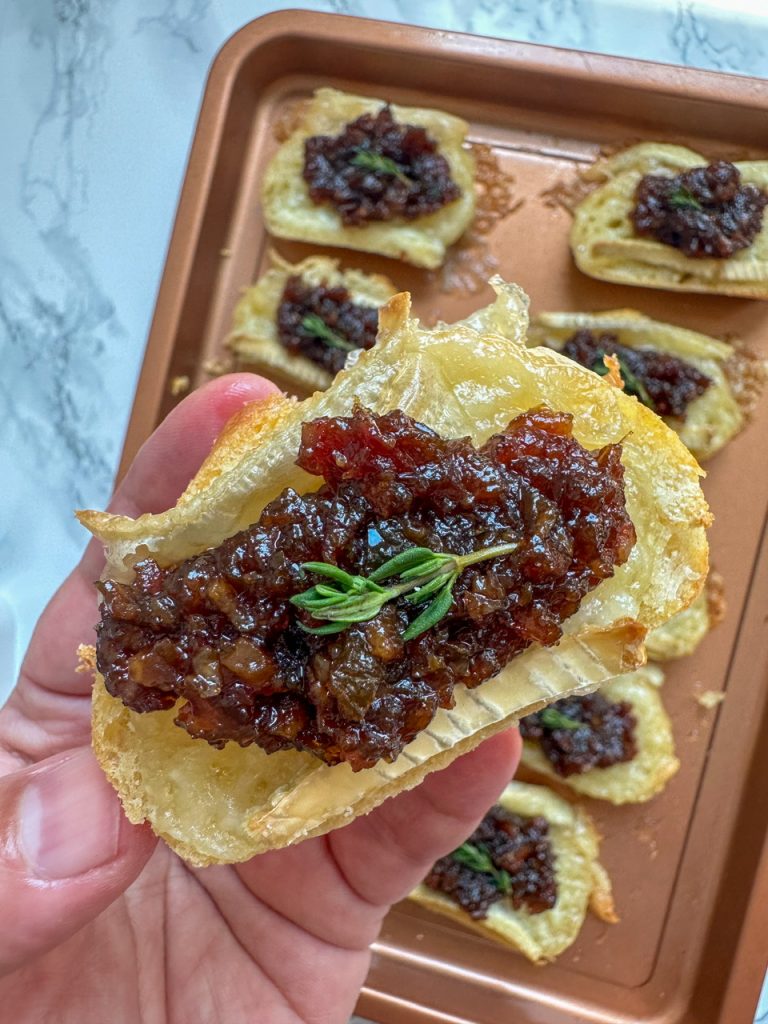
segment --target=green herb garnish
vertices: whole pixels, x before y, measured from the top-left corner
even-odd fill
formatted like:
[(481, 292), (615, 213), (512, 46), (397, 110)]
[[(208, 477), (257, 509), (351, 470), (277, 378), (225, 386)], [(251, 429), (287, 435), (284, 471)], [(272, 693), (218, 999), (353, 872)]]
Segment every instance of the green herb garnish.
[(703, 206), (695, 197), (687, 187), (679, 185), (671, 192), (667, 198), (668, 205), (675, 209), (687, 209), (702, 210)]
[(356, 152), (351, 161), (354, 166), (381, 174), (388, 174), (395, 177), (406, 185), (413, 184), (411, 180), (393, 159), (371, 150), (360, 148)]
[(538, 713), (538, 717), (541, 724), (548, 729), (562, 729), (575, 730), (581, 727), (584, 723), (569, 717), (553, 707), (547, 707)]
[(316, 314), (310, 313), (303, 317), (301, 321), (301, 327), (310, 334), (332, 347), (347, 351), (352, 351), (357, 347), (335, 332), (325, 323), (321, 317)]
[(497, 868), (493, 862), (486, 848), (481, 844), (474, 844), (465, 842), (451, 854), (453, 859), (475, 871), (490, 874), (497, 888), (504, 894), (508, 894), (511, 889), (511, 879), (509, 874), (506, 870)]
[[(303, 570), (328, 579), (331, 583), (320, 583), (289, 599), (295, 606), (310, 613), (316, 619), (327, 620), (326, 624), (317, 627), (301, 625), (307, 632), (324, 635), (340, 632), (356, 622), (368, 621), (377, 615), (385, 603), (402, 596), (411, 604), (418, 605), (430, 598), (429, 604), (410, 624), (402, 635), (404, 640), (411, 640), (424, 633), (442, 619), (451, 607), (453, 586), (461, 573), (468, 566), (486, 560), (511, 554), (520, 546), (515, 542), (480, 550), (464, 556), (435, 552), (427, 548), (413, 547), (388, 560), (367, 577), (352, 575), (334, 565), (323, 562), (309, 562), (302, 565)], [(395, 577), (399, 580), (387, 586), (380, 584)]]
[[(639, 402), (655, 412), (655, 403), (642, 381), (628, 366), (620, 356), (613, 354), (618, 362), (625, 392), (638, 398)], [(609, 369), (602, 360), (607, 353), (601, 351), (590, 368), (599, 375), (604, 376), (609, 373)]]

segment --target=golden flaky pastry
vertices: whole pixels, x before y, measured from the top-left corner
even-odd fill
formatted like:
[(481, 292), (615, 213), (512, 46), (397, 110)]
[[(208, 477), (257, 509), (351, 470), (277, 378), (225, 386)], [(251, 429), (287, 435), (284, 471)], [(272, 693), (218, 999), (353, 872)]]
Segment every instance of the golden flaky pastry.
[(350, 95), (330, 88), (320, 88), (303, 110), (298, 124), (267, 167), (262, 192), (262, 204), (268, 230), (277, 237), (371, 252), (403, 260), (419, 267), (437, 268), (444, 262), (447, 247), (457, 240), (472, 222), (475, 208), (474, 174), (475, 164), (471, 151), (465, 145), (468, 125), (461, 119), (441, 111), (391, 105), (392, 114), (397, 122), (423, 127), (438, 146), (438, 151), (448, 162), (452, 178), (462, 191), (459, 198), (434, 212), (411, 220), (401, 218), (346, 227), (332, 205), (312, 203), (303, 175), (305, 139), (317, 135), (338, 136), (348, 123), (366, 113), (377, 113), (385, 104), (383, 100)]
[(547, 757), (536, 742), (528, 740), (524, 742), (522, 762), (526, 767), (581, 794), (619, 804), (645, 802), (661, 791), (669, 780), (679, 770), (671, 724), (658, 692), (665, 676), (657, 666), (646, 666), (634, 672), (621, 675), (600, 687), (600, 691), (609, 701), (630, 703), (636, 721), (635, 736), (637, 752), (633, 760), (603, 768), (592, 768), (585, 772), (564, 778), (556, 773)]
[(488, 937), (513, 947), (533, 962), (544, 963), (552, 960), (570, 946), (576, 938), (589, 909), (604, 921), (615, 924), (618, 920), (614, 907), (610, 881), (598, 859), (599, 835), (589, 815), (582, 809), (567, 802), (546, 787), (512, 781), (499, 797), (498, 804), (510, 812), (526, 817), (544, 816), (549, 824), (549, 840), (552, 846), (557, 887), (557, 898), (554, 908), (533, 915), (524, 908), (517, 910), (505, 899), (492, 904), (485, 919), (475, 920), (446, 894), (434, 890), (423, 884), (411, 893), (409, 898), (431, 910), (446, 916)]
[[(582, 176), (600, 184), (575, 208), (571, 236), (571, 247), (577, 266), (586, 274), (599, 279), (647, 287), (694, 292), (706, 292), (756, 298), (768, 298), (768, 219), (764, 218), (763, 226), (751, 245), (727, 258), (691, 258), (674, 247), (651, 238), (636, 236), (630, 217), (635, 204), (635, 190), (642, 177), (649, 174), (674, 176), (690, 169), (708, 165), (710, 161), (700, 154), (681, 146), (650, 142), (636, 145), (609, 158), (600, 160)], [(744, 182), (768, 190), (768, 161), (736, 162)]]
[(691, 605), (679, 612), (667, 621), (651, 631), (646, 638), (646, 649), (649, 658), (655, 661), (664, 661), (678, 658), (692, 654), (707, 634), (724, 619), (726, 608), (725, 590), (722, 576), (711, 568), (704, 589)]
[(310, 257), (295, 265), (291, 265), (274, 252), (270, 252), (270, 267), (253, 286), (246, 288), (234, 311), (233, 326), (227, 342), (241, 365), (264, 374), (288, 391), (306, 394), (328, 387), (333, 377), (330, 372), (302, 354), (288, 351), (278, 340), (277, 315), (286, 284), (290, 276), (299, 276), (308, 287), (343, 287), (349, 292), (350, 302), (379, 309), (397, 290), (391, 281), (383, 275), (367, 274), (355, 269), (339, 270), (339, 260), (319, 255)]
[(669, 417), (667, 421), (697, 458), (702, 461), (717, 452), (748, 423), (765, 382), (767, 366), (742, 346), (730, 344), (691, 330), (654, 320), (632, 309), (617, 309), (592, 314), (565, 312), (544, 313), (534, 318), (529, 329), (529, 343), (560, 349), (576, 331), (583, 329), (614, 334), (621, 345), (668, 353), (689, 363), (710, 378), (712, 384), (688, 406), (684, 420)]
[(109, 696), (97, 679), (94, 702), (94, 746), (132, 821), (149, 820), (156, 832), (192, 862), (235, 861), (339, 827), (448, 763), (524, 713), (574, 690), (587, 690), (642, 662), (644, 633), (689, 604), (700, 591), (707, 569), (706, 526), (711, 518), (699, 484), (700, 467), (662, 420), (591, 372), (547, 349), (526, 349), (527, 298), (516, 286), (494, 279), (497, 301), (465, 322), (428, 329), (410, 317), (409, 295), (400, 293), (381, 309), (378, 345), (351, 358), (329, 388), (300, 403), (279, 396), (249, 406), (233, 419), (173, 510), (136, 519), (93, 511), (80, 513), (80, 520), (105, 544), (108, 579), (128, 580), (136, 558), (150, 555), (166, 567), (197, 554), (253, 523), (267, 503), (289, 486), (306, 493), (318, 482), (295, 466), (302, 422), (326, 415), (348, 416), (357, 402), (379, 413), (398, 408), (447, 437), (469, 436), (479, 445), (523, 411), (542, 404), (574, 414), (574, 435), (588, 448), (623, 442), (627, 507), (639, 537), (628, 561), (585, 598), (576, 614), (564, 623), (564, 637), (555, 648), (532, 647), (513, 660), (498, 677), (473, 690), (456, 687), (454, 709), (441, 711), (394, 763), (354, 773), (347, 763), (329, 767), (308, 753), (288, 751), (267, 755), (255, 745), (244, 749), (230, 743), (221, 752), (172, 725), (173, 711), (137, 715)]

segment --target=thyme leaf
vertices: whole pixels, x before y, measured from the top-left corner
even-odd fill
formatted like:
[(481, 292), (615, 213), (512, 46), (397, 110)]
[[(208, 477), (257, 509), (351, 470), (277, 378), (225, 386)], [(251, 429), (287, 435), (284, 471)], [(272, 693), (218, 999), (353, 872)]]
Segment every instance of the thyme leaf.
[[(407, 641), (415, 638), (434, 626), (448, 613), (453, 602), (453, 587), (460, 574), (468, 565), (513, 553), (519, 546), (518, 541), (482, 549), (464, 556), (432, 551), (427, 548), (410, 548), (386, 562), (368, 576), (353, 575), (330, 563), (312, 562), (302, 564), (302, 570), (331, 581), (318, 583), (289, 599), (293, 605), (327, 624), (316, 626), (299, 623), (307, 632), (324, 635), (341, 631), (354, 623), (372, 620), (385, 604), (402, 596), (413, 606), (430, 602), (403, 632), (403, 639)], [(380, 584), (387, 580), (391, 581), (386, 587)]]
[(451, 854), (453, 859), (475, 871), (490, 874), (500, 892), (507, 894), (511, 891), (511, 879), (509, 874), (506, 870), (497, 868), (493, 862), (486, 848), (481, 844), (474, 844), (465, 842)]
[(575, 730), (581, 727), (583, 723), (564, 714), (553, 707), (547, 707), (538, 713), (539, 720), (543, 726), (549, 729), (562, 729)]
[(351, 161), (354, 166), (380, 174), (388, 174), (396, 178), (406, 185), (412, 185), (412, 181), (394, 160), (370, 149), (358, 148)]
[[(447, 578), (445, 582), (438, 590), (436, 595), (416, 619), (412, 621), (403, 634), (403, 640), (407, 641), (416, 638), (437, 624), (448, 612), (453, 602), (453, 586), (458, 576), (458, 571)], [(421, 597), (420, 591), (416, 591), (416, 596)]]
[(695, 197), (688, 188), (683, 185), (678, 185), (669, 195), (667, 198), (668, 205), (677, 210), (687, 209), (702, 210), (703, 206)]
[(349, 352), (354, 350), (356, 346), (331, 329), (319, 315), (311, 313), (304, 316), (301, 322), (301, 326), (307, 333), (333, 347)]

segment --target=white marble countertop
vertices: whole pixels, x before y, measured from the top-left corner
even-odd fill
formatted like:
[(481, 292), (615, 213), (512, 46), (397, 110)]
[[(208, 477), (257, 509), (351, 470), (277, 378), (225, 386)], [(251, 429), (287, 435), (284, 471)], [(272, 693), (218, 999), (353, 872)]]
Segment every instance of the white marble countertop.
[[(253, 0), (7, 0), (0, 4), (0, 182), (4, 212), (0, 232), (0, 350), (0, 479), (4, 484), (0, 506), (0, 700), (6, 695), (37, 616), (52, 592), (77, 559), (87, 539), (71, 515), (74, 507), (103, 506), (107, 499), (131, 405), (199, 102), (209, 65), (223, 42), (247, 21), (282, 6)], [(296, 5), (307, 9), (346, 13), (753, 75), (768, 74), (768, 6), (764, 0), (451, 0), (317, 0)], [(768, 1020), (768, 999), (763, 998), (761, 1020)]]

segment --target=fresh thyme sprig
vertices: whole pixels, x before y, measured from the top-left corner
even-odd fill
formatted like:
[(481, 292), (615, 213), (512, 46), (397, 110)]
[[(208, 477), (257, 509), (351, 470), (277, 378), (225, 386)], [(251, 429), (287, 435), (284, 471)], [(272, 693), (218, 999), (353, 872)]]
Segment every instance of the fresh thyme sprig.
[(384, 155), (368, 149), (358, 148), (351, 160), (352, 165), (360, 168), (382, 174), (388, 174), (395, 177), (406, 185), (411, 185), (412, 181), (395, 161)]
[[(421, 547), (410, 548), (387, 561), (367, 577), (353, 575), (332, 564), (321, 562), (304, 563), (301, 569), (331, 581), (320, 583), (291, 598), (292, 603), (316, 619), (326, 620), (326, 624), (319, 626), (300, 625), (308, 632), (319, 635), (326, 635), (342, 631), (354, 623), (370, 620), (377, 615), (385, 603), (402, 596), (411, 604), (418, 605), (430, 598), (429, 604), (409, 625), (402, 635), (404, 640), (411, 640), (424, 633), (442, 619), (451, 607), (453, 586), (463, 570), (472, 564), (510, 554), (519, 547), (517, 542), (482, 549), (464, 556), (437, 552)], [(398, 581), (382, 587), (382, 582), (394, 579)]]
[(545, 727), (549, 729), (562, 729), (575, 730), (580, 728), (584, 723), (570, 717), (552, 707), (545, 707), (538, 715), (540, 723)]
[(687, 209), (702, 210), (703, 206), (695, 197), (687, 187), (679, 185), (670, 193), (667, 199), (668, 204), (674, 209)]
[(311, 313), (304, 316), (301, 322), (301, 327), (306, 331), (315, 337), (325, 342), (332, 347), (347, 351), (352, 351), (357, 347), (331, 329), (319, 315)]
[[(650, 409), (655, 411), (655, 403), (642, 381), (627, 365), (624, 359), (614, 353), (618, 363), (626, 393), (637, 397), (640, 402)], [(604, 355), (609, 354), (600, 351), (591, 367), (592, 371), (602, 376), (609, 374), (609, 369), (603, 361)]]
[(486, 848), (481, 844), (474, 844), (465, 842), (451, 854), (453, 859), (475, 871), (486, 873), (491, 875), (496, 886), (502, 893), (507, 894), (511, 891), (511, 879), (509, 874), (506, 870), (497, 868), (493, 862)]

